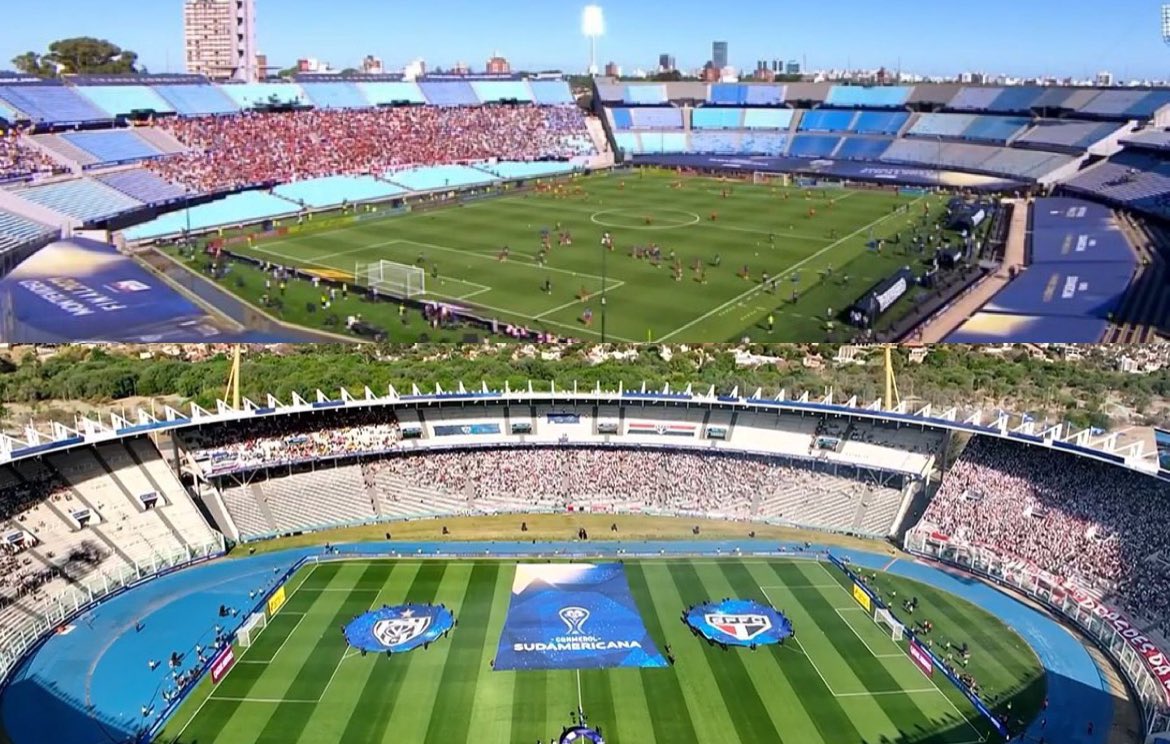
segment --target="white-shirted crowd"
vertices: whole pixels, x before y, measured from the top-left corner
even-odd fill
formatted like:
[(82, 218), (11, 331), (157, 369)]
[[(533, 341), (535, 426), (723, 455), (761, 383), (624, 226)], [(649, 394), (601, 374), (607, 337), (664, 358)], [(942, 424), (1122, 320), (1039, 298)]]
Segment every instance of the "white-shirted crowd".
[(1065, 453), (1045, 451), (992, 438), (975, 437), (944, 478), (923, 519), (945, 534), (985, 547), (1006, 558), (1022, 559), (1057, 576), (1074, 580), (1100, 593), (1134, 615), (1155, 622), (1163, 632), (1170, 632), (1170, 485), (1122, 467), (1113, 467)]

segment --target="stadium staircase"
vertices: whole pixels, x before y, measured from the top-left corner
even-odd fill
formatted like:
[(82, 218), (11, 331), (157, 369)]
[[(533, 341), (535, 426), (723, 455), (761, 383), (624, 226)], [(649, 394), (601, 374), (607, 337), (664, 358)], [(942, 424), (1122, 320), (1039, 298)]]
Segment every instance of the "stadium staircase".
[(606, 133), (603, 118), (587, 116), (585, 122), (587, 131), (598, 154), (591, 156), (588, 167), (596, 169), (614, 166), (614, 151), (611, 141)]
[(142, 127), (134, 130), (146, 142), (165, 154), (178, 154), (187, 152), (188, 148), (172, 135), (161, 128), (153, 127)]

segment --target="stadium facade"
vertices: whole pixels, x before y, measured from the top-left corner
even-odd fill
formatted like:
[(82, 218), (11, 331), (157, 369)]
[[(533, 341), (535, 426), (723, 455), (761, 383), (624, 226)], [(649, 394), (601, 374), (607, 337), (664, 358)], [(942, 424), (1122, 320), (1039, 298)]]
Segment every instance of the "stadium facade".
[[(1166, 730), (1169, 690), (1162, 646), (1097, 592), (1036, 566), (999, 555), (962, 536), (946, 535), (909, 515), (954, 433), (1003, 442), (1024, 454), (1061, 453), (1099, 468), (1117, 468), (1151, 482), (1168, 477), (1143, 442), (1122, 443), (1117, 435), (1044, 424), (1005, 412), (883, 406), (882, 402), (796, 396), (664, 390), (491, 390), (460, 387), (444, 390), (331, 395), (244, 402), (240, 411), (219, 400), (214, 412), (198, 407), (78, 419), (75, 428), (56, 423), (44, 430), (31, 425), (21, 438), (0, 436), (1, 485), (14, 517), (5, 536), (10, 555), (31, 557), (48, 569), (34, 594), (9, 597), (0, 647), (1, 670), (8, 676), (48, 636), (105, 598), (135, 588), (155, 576), (219, 556), (227, 544), (353, 524), (475, 513), (523, 513), (562, 510), (736, 519), (903, 540), (908, 550), (1027, 594), (1075, 624), (1115, 660), (1140, 702), (1150, 731)], [(761, 462), (802, 475), (793, 488), (772, 493), (708, 495), (714, 502), (664, 501), (646, 493), (634, 500), (609, 499), (578, 482), (572, 494), (554, 503), (526, 493), (484, 496), (466, 488), (445, 492), (377, 469), (373, 464), (425, 460), (451, 453), (546, 457), (573, 451), (628, 458), (643, 456), (702, 457), (739, 467)], [(53, 570), (53, 554), (69, 562)]]

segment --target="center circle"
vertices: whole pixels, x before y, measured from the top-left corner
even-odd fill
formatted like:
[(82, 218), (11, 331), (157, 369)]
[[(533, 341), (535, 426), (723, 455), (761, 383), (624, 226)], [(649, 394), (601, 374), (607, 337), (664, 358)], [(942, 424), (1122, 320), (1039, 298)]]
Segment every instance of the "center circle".
[[(634, 209), (612, 209), (597, 212), (591, 215), (590, 220), (595, 224), (605, 227), (628, 229), (657, 230), (674, 229), (697, 224), (702, 220), (698, 215), (689, 211), (670, 209), (657, 209), (642, 211)], [(666, 219), (664, 224), (657, 224), (665, 216), (675, 216), (674, 220)], [(652, 222), (647, 224), (648, 217)]]

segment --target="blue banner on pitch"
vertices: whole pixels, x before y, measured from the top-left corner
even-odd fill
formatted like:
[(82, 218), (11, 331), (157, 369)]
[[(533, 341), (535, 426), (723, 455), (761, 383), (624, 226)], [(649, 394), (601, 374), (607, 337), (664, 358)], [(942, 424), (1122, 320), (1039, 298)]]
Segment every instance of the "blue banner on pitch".
[(566, 669), (632, 667), (666, 667), (667, 663), (649, 636), (632, 596), (621, 564), (519, 564), (516, 571), (511, 600), (494, 665), (495, 670), (530, 669)]
[(740, 646), (753, 646), (779, 643), (794, 633), (789, 620), (774, 608), (752, 600), (726, 599), (719, 602), (706, 602), (689, 608), (685, 614), (686, 622), (705, 638), (717, 643)]
[(454, 626), (454, 617), (451, 611), (442, 605), (418, 604), (407, 604), (398, 606), (384, 606), (380, 609), (372, 610), (356, 618), (344, 628), (344, 632), (347, 643), (354, 648), (375, 653), (386, 651), (393, 653), (401, 653), (436, 641)]

